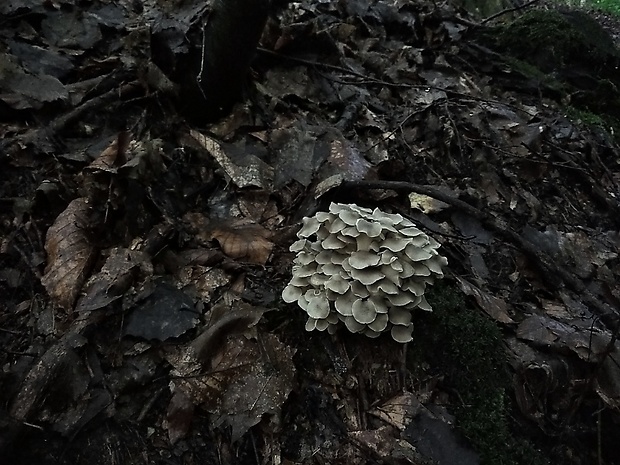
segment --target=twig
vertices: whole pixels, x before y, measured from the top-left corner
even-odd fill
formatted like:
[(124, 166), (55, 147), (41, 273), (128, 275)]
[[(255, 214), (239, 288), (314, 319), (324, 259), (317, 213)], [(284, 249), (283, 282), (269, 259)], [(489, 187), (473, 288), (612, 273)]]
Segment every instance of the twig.
[(518, 10), (524, 9), (534, 4), (539, 2), (541, 0), (530, 0), (530, 1), (524, 4), (519, 6), (506, 9), (492, 15), (483, 20), (480, 24), (482, 25), (498, 17), (515, 11), (520, 11)]
[(11, 143), (16, 150), (21, 146), (36, 143), (53, 137), (70, 124), (80, 119), (85, 115), (92, 112), (96, 109), (102, 107), (113, 101), (126, 96), (136, 89), (139, 85), (138, 81), (134, 81), (108, 91), (87, 101), (70, 111), (56, 118), (45, 127), (28, 131), (24, 134), (6, 142), (0, 145), (0, 151), (7, 153), (13, 152), (9, 148)]
[(511, 229), (504, 221), (442, 191), (435, 187), (396, 181), (344, 181), (339, 187), (343, 189), (383, 189), (404, 192), (414, 192), (429, 196), (460, 209), (480, 221), (488, 228), (507, 238), (522, 249), (533, 262), (537, 264), (543, 275), (553, 287), (558, 288), (564, 284), (577, 293), (581, 295), (583, 302), (595, 309), (603, 322), (610, 328), (617, 328), (620, 313), (610, 305), (603, 302), (590, 291), (581, 280), (556, 263), (549, 255), (534, 244)]
[[(369, 84), (376, 84), (393, 87), (400, 87), (413, 88), (417, 87), (424, 88), (430, 88), (430, 86), (422, 85), (414, 85), (398, 83), (395, 83), (374, 78), (368, 76), (353, 70), (339, 66), (305, 59), (288, 55), (281, 54), (277, 52), (260, 47), (256, 47), (259, 52), (278, 57), (298, 63), (314, 67), (326, 69), (339, 72), (360, 78)], [(343, 84), (354, 84), (358, 86), (359, 82), (353, 83), (343, 82)]]
[(437, 101), (432, 102), (421, 109), (413, 111), (402, 120), (397, 126), (397, 127), (389, 132), (372, 145), (363, 151), (362, 153), (367, 153), (378, 145), (390, 139), (396, 132), (401, 131), (404, 125), (414, 116), (425, 112), (440, 100), (435, 100)]

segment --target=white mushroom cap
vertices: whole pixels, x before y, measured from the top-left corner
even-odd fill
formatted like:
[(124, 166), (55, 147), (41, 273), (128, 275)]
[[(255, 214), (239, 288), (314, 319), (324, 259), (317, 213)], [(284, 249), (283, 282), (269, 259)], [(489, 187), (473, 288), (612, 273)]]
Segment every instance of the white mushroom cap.
[(311, 264), (295, 267), (293, 268), (293, 272), (295, 276), (299, 277), (306, 278), (311, 276), (317, 272), (317, 268), (315, 263), (309, 263)]
[(383, 331), (387, 328), (389, 320), (388, 317), (389, 316), (385, 313), (380, 313), (382, 314), (378, 314), (376, 318), (372, 323), (368, 324), (368, 328), (374, 331), (379, 333)]
[(398, 261), (398, 256), (390, 250), (388, 249), (389, 250), (384, 250), (380, 252), (381, 261), (380, 259), (381, 264), (386, 265), (390, 265), (396, 261)]
[(331, 223), (328, 227), (330, 233), (335, 234), (340, 232), (344, 229), (348, 227), (348, 225), (341, 219), (337, 217), (331, 222)]
[(350, 272), (352, 278), (358, 281), (362, 284), (367, 286), (376, 282), (384, 278), (385, 276), (379, 268), (372, 268), (360, 269), (360, 270), (353, 268)]
[(379, 250), (379, 246), (375, 239), (368, 236), (364, 234), (361, 234), (356, 237), (356, 250), (359, 251), (375, 251), (375, 252)]
[(376, 332), (371, 329), (368, 326), (363, 332), (363, 334), (371, 338), (376, 338), (380, 336), (380, 332)]
[(369, 291), (373, 294), (381, 293), (394, 295), (399, 294), (400, 290), (398, 286), (386, 278), (382, 279), (368, 286)]
[(324, 240), (328, 237), (332, 235), (331, 234), (327, 228), (323, 226), (321, 226), (318, 231), (317, 230), (316, 236), (319, 241), (323, 241)]
[(312, 331), (316, 329), (316, 322), (320, 320), (317, 320), (312, 318), (308, 318), (306, 322), (305, 327), (306, 331)]
[(410, 220), (407, 218), (401, 216), (401, 215), (397, 215), (400, 216), (402, 218), (400, 222), (398, 223), (400, 228), (405, 229), (403, 228), (411, 227), (415, 227), (414, 223)]
[(382, 231), (381, 225), (375, 222), (373, 222), (363, 219), (358, 219), (355, 225), (358, 231), (365, 234), (370, 237), (374, 238), (380, 236)]
[(331, 222), (335, 219), (335, 215), (325, 212), (317, 212), (315, 216), (316, 220), (321, 223)]
[(319, 265), (324, 265), (333, 263), (332, 258), (334, 254), (332, 251), (326, 251), (324, 250), (314, 255), (316, 263), (321, 264)]
[(302, 292), (300, 288), (290, 284), (285, 287), (285, 288), (282, 294), (282, 297), (285, 302), (289, 303), (296, 302), (302, 294)]
[(388, 312), (389, 320), (393, 325), (403, 325), (407, 326), (407, 325), (411, 324), (411, 312), (401, 309), (397, 307), (391, 307)]
[(409, 238), (401, 237), (390, 237), (383, 241), (380, 247), (383, 249), (387, 249), (393, 252), (400, 252), (404, 250), (410, 243)]
[(352, 292), (355, 296), (364, 298), (369, 296), (370, 294), (369, 290), (368, 290), (367, 286), (365, 286), (358, 281), (351, 281), (351, 290)]
[(319, 272), (316, 273), (310, 277), (309, 281), (310, 285), (316, 288), (318, 288), (322, 287), (329, 278), (329, 277)]
[(381, 269), (386, 279), (398, 286), (401, 284), (401, 277), (402, 279), (401, 273), (403, 272), (399, 272), (399, 265), (396, 261), (393, 264), (387, 265), (382, 266)]
[(312, 217), (305, 217), (303, 220), (303, 225), (301, 229), (297, 234), (298, 237), (303, 238), (307, 238), (311, 236), (316, 233), (320, 229), (321, 224), (316, 218)]
[[(385, 232), (398, 233), (398, 229), (394, 226), (399, 222), (395, 222), (392, 218), (386, 217), (384, 213), (377, 209), (375, 209), (375, 212), (383, 213), (383, 215), (373, 213), (371, 216), (371, 221), (378, 223)], [(393, 215), (399, 217), (401, 215)]]
[(349, 259), (349, 263), (351, 267), (360, 270), (372, 266), (378, 265), (381, 259), (380, 255), (376, 253), (368, 251), (355, 251), (350, 254)]
[(295, 261), (299, 264), (303, 266), (308, 265), (316, 261), (316, 258), (314, 254), (306, 252), (299, 252)]
[(323, 331), (327, 329), (330, 325), (328, 321), (324, 319), (319, 319), (321, 320), (316, 320), (316, 323), (315, 328), (320, 331)]
[(423, 235), (419, 235), (411, 238), (411, 240), (410, 244), (416, 247), (423, 248), (427, 245), (429, 244), (429, 238), (425, 234)]
[(304, 310), (307, 310), (308, 304), (308, 299), (304, 296), (306, 295), (301, 295), (297, 301), (298, 305)]
[(345, 248), (344, 247), (346, 246), (346, 242), (344, 242), (342, 238), (339, 238), (334, 235), (329, 235), (322, 243), (323, 248), (328, 250)]
[(356, 226), (348, 226), (344, 228), (343, 228), (341, 232), (343, 236), (346, 236), (356, 238), (359, 236), (363, 235), (360, 231)]
[(343, 262), (347, 257), (348, 259), (348, 254), (341, 253), (338, 251), (332, 251), (331, 254), (331, 263), (335, 265), (340, 265), (341, 267)]
[(358, 299), (355, 299), (348, 293), (337, 297), (335, 301), (335, 308), (337, 312), (341, 315), (346, 316), (353, 316), (352, 309), (353, 302)]
[(310, 242), (306, 239), (301, 239), (296, 241), (290, 246), (289, 250), (292, 252), (299, 252), (303, 250), (310, 249)]
[(373, 212), (371, 209), (364, 207), (359, 206), (355, 204), (350, 204), (348, 205), (343, 205), (343, 206), (356, 212), (361, 216), (366, 217), (371, 217), (371, 216)]
[(400, 275), (401, 278), (405, 279), (415, 275), (415, 270), (411, 264), (412, 263), (402, 260), (398, 262), (400, 263), (399, 264), (402, 268)]
[(384, 297), (379, 295), (375, 295), (377, 296), (371, 296), (369, 299), (373, 305), (377, 313), (383, 314), (387, 314), (389, 310), (389, 307)]
[(422, 310), (428, 311), (432, 311), (432, 308), (424, 296), (421, 296), (421, 301), (417, 304), (417, 308), (419, 308)]
[(443, 276), (442, 265), (445, 265), (444, 261), (447, 262), (447, 260), (443, 257), (436, 255), (430, 259), (425, 262), (425, 264), (429, 269), (432, 273), (438, 276)]
[[(308, 298), (307, 294), (306, 292), (306, 297), (308, 300), (308, 304), (306, 310), (309, 316), (316, 319), (326, 319), (330, 312), (330, 307), (329, 302), (324, 294), (319, 295)], [(313, 292), (312, 290), (307, 292)]]
[(404, 249), (405, 254), (414, 262), (426, 261), (432, 257), (432, 252), (427, 251), (423, 248), (417, 247), (410, 243), (409, 242)]
[(331, 325), (337, 325), (337, 324), (340, 320), (337, 313), (335, 312), (331, 312), (330, 315), (324, 320), (326, 321)]
[(413, 280), (407, 280), (407, 281), (403, 283), (402, 288), (404, 290), (409, 291), (415, 295), (416, 296), (420, 296), (424, 294), (425, 288), (425, 284), (426, 283)]
[(407, 306), (412, 303), (416, 301), (416, 296), (408, 292), (403, 292), (393, 295), (387, 295), (387, 299), (391, 305), (402, 307)]
[(409, 342), (413, 339), (412, 334), (413, 328), (412, 324), (408, 326), (393, 326), (391, 329), (391, 334), (393, 339), (397, 342), (401, 343), (405, 343)]
[(310, 317), (306, 322), (305, 327), (306, 331), (312, 331), (316, 329), (316, 330), (323, 331), (329, 328), (330, 325), (326, 320), (322, 319), (315, 319)]
[(356, 333), (360, 332), (364, 330), (366, 326), (362, 324), (355, 320), (355, 318), (351, 316), (347, 317), (344, 317), (344, 321), (345, 325), (350, 332)]
[(357, 220), (358, 220), (359, 216), (360, 215), (353, 211), (347, 211), (343, 210), (338, 213), (339, 218), (340, 218), (343, 222), (349, 226), (355, 226)]
[(332, 263), (328, 263), (330, 264), (323, 265), (321, 268), (321, 272), (330, 277), (336, 276), (340, 276), (341, 270), (342, 272), (342, 267)]
[(417, 276), (430, 276), (431, 272), (429, 268), (425, 265), (419, 262), (413, 262), (412, 265), (414, 269), (414, 274)]
[(415, 227), (404, 227), (399, 230), (400, 233), (406, 236), (411, 237), (415, 237), (420, 236), (425, 234), (422, 231)]
[(400, 224), (404, 221), (404, 217), (399, 214), (392, 214), (386, 213), (377, 208), (372, 212), (371, 218), (376, 221), (382, 222), (384, 221), (390, 224), (396, 225)]
[(371, 323), (375, 320), (377, 316), (377, 312), (374, 305), (372, 304), (371, 300), (366, 300), (358, 299), (353, 302), (352, 307), (352, 312), (353, 316), (357, 322), (365, 325)]
[(289, 284), (296, 287), (303, 288), (309, 285), (309, 278), (305, 277), (302, 277), (294, 275)]
[(344, 294), (349, 290), (350, 286), (349, 281), (343, 279), (339, 276), (333, 276), (324, 283), (326, 289), (330, 290), (339, 294)]

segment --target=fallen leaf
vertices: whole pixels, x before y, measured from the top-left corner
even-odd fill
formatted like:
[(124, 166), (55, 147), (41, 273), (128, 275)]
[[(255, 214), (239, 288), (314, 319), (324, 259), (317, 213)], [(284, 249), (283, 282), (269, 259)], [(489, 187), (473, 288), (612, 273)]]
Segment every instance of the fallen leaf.
[(195, 406), (189, 397), (181, 390), (176, 390), (168, 406), (165, 419), (162, 426), (168, 433), (169, 440), (171, 444), (175, 444), (180, 439), (186, 436), (190, 428), (194, 414)]
[(210, 233), (211, 237), (217, 241), (225, 254), (235, 259), (241, 259), (249, 262), (264, 265), (267, 261), (271, 253), (274, 244), (268, 239), (271, 235), (269, 231), (257, 224), (247, 222), (242, 220), (232, 222), (227, 224), (223, 223), (218, 224)]
[(45, 249), (48, 255), (48, 261), (42, 283), (51, 297), (59, 306), (68, 310), (72, 308), (85, 280), (87, 279), (95, 257), (95, 250), (90, 241), (86, 232), (92, 226), (89, 215), (90, 207), (87, 200), (83, 198), (79, 198), (72, 201), (47, 231)]
[(467, 295), (473, 296), (480, 307), (490, 316), (498, 322), (507, 324), (514, 323), (514, 320), (510, 317), (507, 304), (501, 299), (484, 292), (480, 289), (462, 278), (457, 276), (456, 278), (460, 288)]
[(241, 188), (251, 186), (263, 188), (270, 187), (273, 176), (273, 169), (257, 156), (228, 143), (222, 143), (210, 137), (195, 130), (191, 130), (190, 135), (203, 148), (212, 156), (236, 185)]
[[(167, 358), (174, 368), (174, 373), (179, 376), (170, 384), (175, 396), (180, 390), (194, 404), (213, 414), (212, 423), (216, 426), (224, 424), (232, 427), (232, 436), (234, 442), (251, 427), (260, 422), (265, 413), (276, 413), (288, 396), (293, 386), (295, 370), (292, 359), (294, 351), (280, 341), (275, 335), (260, 333), (251, 339), (243, 334), (259, 320), (265, 309), (238, 302), (236, 309), (226, 309), (221, 306), (211, 310), (221, 316), (192, 342), (179, 350), (169, 353)], [(176, 407), (170, 406), (170, 412)]]
[(419, 412), (422, 406), (418, 398), (411, 393), (406, 392), (390, 399), (369, 412), (372, 415), (377, 417), (403, 431)]

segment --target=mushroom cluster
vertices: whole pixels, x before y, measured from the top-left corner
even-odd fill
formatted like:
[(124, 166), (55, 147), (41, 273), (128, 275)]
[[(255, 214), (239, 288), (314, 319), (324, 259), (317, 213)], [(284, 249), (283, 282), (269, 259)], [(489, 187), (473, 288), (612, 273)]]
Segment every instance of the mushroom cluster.
[(292, 278), (282, 293), (283, 300), (289, 303), (296, 302), (308, 315), (306, 330), (327, 330), (332, 333), (343, 324), (349, 331), (374, 337), (389, 329), (394, 340), (403, 343), (412, 340), (412, 313), (413, 309), (432, 310), (424, 296), (426, 285), (443, 276), (442, 267), (447, 265), (447, 259), (437, 253), (439, 243), (417, 228), (411, 221), (399, 214), (385, 213), (377, 208), (373, 210), (352, 204), (331, 203), (329, 212), (319, 212), (313, 217), (304, 218), (302, 227), (297, 234), (298, 240), (291, 245), (290, 250), (297, 253), (293, 263)]

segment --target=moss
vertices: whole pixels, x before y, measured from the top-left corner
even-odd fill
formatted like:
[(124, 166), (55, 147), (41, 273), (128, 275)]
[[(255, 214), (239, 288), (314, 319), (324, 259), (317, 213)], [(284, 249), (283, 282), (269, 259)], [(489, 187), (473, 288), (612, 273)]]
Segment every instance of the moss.
[(510, 0), (455, 0), (455, 4), (471, 13), (475, 14), (482, 18), (489, 16), (512, 6)]
[(612, 136), (617, 141), (620, 143), (620, 119), (618, 119), (608, 115), (600, 115), (579, 107), (569, 106), (566, 109), (566, 114), (568, 118), (574, 121), (580, 121), (589, 126), (599, 128)]
[(582, 122), (587, 125), (600, 127), (606, 129), (610, 127), (602, 117), (594, 113), (571, 106), (566, 108), (566, 112), (568, 117), (573, 120), (578, 120)]
[(548, 463), (526, 438), (521, 438), (513, 433), (509, 419), (509, 403), (507, 397), (511, 379), (504, 350), (502, 333), (491, 320), (465, 304), (459, 293), (444, 282), (433, 287), (428, 299), (435, 310), (416, 327), (416, 344), (412, 344), (409, 358), (415, 366), (427, 365), (435, 368), (445, 375), (446, 388), (453, 393), (454, 409), (458, 426), (479, 454), (483, 465), (526, 465)]
[(620, 4), (618, 4), (617, 0), (592, 0), (592, 6), (594, 6), (610, 13), (620, 16)]
[[(541, 95), (555, 100), (562, 105), (569, 105), (575, 112), (580, 113), (579, 119), (601, 127), (613, 134), (617, 140), (620, 136), (618, 126), (620, 119), (620, 82), (617, 71), (620, 61), (620, 52), (609, 34), (589, 15), (581, 11), (550, 11), (534, 10), (524, 14), (515, 21), (480, 32), (476, 39), (500, 53), (501, 60), (513, 70), (512, 76), (522, 79), (521, 88), (526, 92), (535, 90)], [(595, 116), (586, 119), (584, 115)]]
[(564, 84), (554, 76), (540, 70), (540, 69), (524, 60), (519, 59), (509, 56), (505, 56), (505, 63), (511, 68), (513, 72), (517, 73), (527, 80), (538, 83), (538, 85), (541, 89), (545, 89), (550, 93), (560, 95), (566, 93), (566, 88)]
[(596, 8), (606, 12), (620, 16), (620, 4), (618, 4), (617, 0), (586, 0), (585, 2), (582, 0), (555, 0), (555, 3), (562, 5), (578, 8), (584, 7), (589, 8)]
[(619, 56), (612, 37), (592, 17), (585, 13), (577, 11), (563, 12), (554, 11), (532, 10), (511, 23), (497, 29), (497, 38), (496, 45), (516, 58), (525, 59), (547, 73), (576, 65), (587, 67), (590, 73), (596, 74), (605, 67), (610, 58)]

